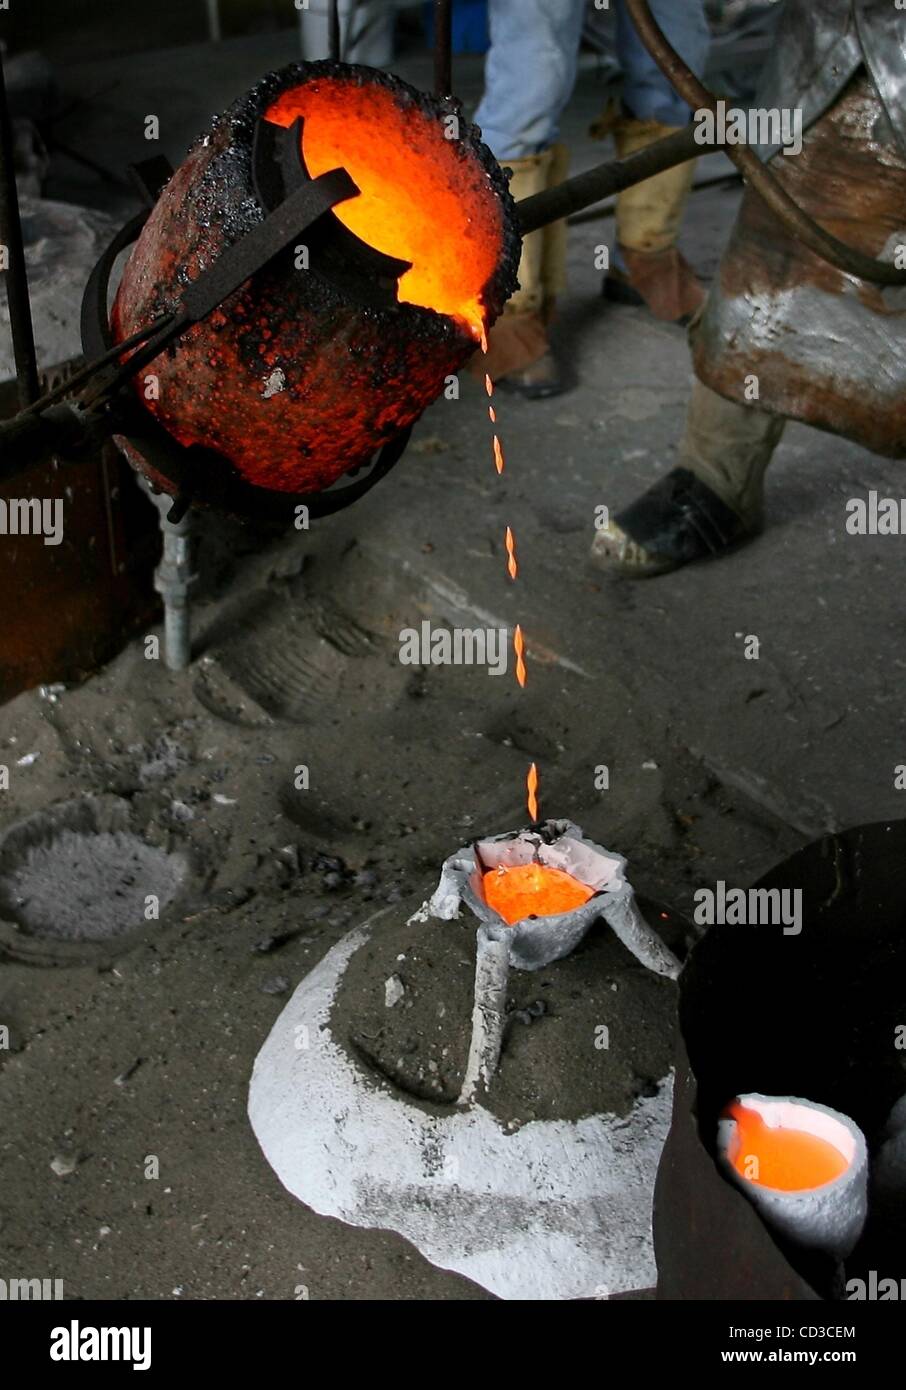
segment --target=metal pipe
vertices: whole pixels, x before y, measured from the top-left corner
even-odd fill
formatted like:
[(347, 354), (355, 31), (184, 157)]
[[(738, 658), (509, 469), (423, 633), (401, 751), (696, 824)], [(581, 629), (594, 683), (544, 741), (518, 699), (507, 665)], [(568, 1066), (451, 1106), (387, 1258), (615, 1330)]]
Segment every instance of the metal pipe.
[(191, 636), (189, 591), (195, 576), (192, 572), (191, 558), (193, 525), (190, 514), (185, 514), (175, 523), (168, 520), (173, 500), (168, 494), (152, 494), (152, 500), (157, 508), (163, 544), (161, 560), (155, 572), (154, 585), (164, 602), (164, 658), (167, 668), (172, 671), (182, 671), (189, 667), (191, 659)]
[(8, 262), (6, 282), (12, 340), (17, 374), (19, 403), (23, 409), (39, 397), (39, 383), (22, 232), (15, 172), (12, 121), (7, 99), (2, 57), (0, 55), (0, 236), (7, 250)]
[(434, 0), (434, 84), (436, 96), (444, 97), (452, 95), (452, 0)]
[(164, 643), (165, 663), (168, 670), (179, 671), (188, 669), (191, 659), (191, 639), (189, 609), (187, 600), (178, 603), (170, 597), (165, 604), (165, 632)]
[(339, 0), (329, 0), (328, 11), (328, 42), (329, 56), (332, 61), (340, 62), (342, 50), (341, 39), (341, 26), (339, 6)]
[(694, 128), (690, 125), (677, 133), (664, 138), (623, 159), (603, 163), (556, 186), (520, 201), (516, 206), (520, 230), (523, 236), (542, 227), (566, 217), (665, 170), (693, 159), (700, 153), (700, 147), (696, 141)]
[[(873, 283), (892, 285), (906, 284), (906, 272), (846, 245), (827, 232), (798, 206), (780, 182), (751, 149), (743, 145), (723, 145), (724, 151), (789, 232), (823, 260), (832, 264), (845, 273)], [(693, 110), (706, 110), (718, 116), (717, 101), (668, 42), (654, 18), (647, 0), (626, 0), (626, 7), (641, 40), (668, 80)]]
[(206, 0), (206, 5), (209, 39), (213, 42), (217, 42), (221, 40), (222, 36), (222, 32), (220, 19), (219, 0)]

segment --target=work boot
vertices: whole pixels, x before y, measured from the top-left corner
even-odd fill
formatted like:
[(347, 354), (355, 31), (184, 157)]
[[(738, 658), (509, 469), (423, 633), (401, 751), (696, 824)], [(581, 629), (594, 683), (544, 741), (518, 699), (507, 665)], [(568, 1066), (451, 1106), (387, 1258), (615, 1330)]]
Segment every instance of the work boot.
[[(687, 323), (704, 301), (704, 291), (693, 270), (676, 246), (685, 208), (692, 185), (696, 161), (691, 160), (622, 191), (617, 197), (616, 216), (617, 246), (613, 264), (603, 286), (604, 296), (613, 301), (643, 305), (657, 318), (667, 322)], [(676, 128), (651, 120), (639, 120), (611, 104), (591, 132), (599, 138), (612, 132), (619, 158), (626, 157), (675, 132)]]
[(655, 252), (634, 251), (618, 244), (615, 262), (605, 279), (603, 289), (604, 297), (611, 301), (646, 307), (656, 319), (686, 326), (704, 301), (704, 291), (693, 270), (676, 246)]
[(599, 531), (592, 546), (592, 562), (630, 577), (647, 577), (671, 571), (689, 562), (724, 554), (757, 534), (763, 527), (763, 477), (786, 426), (786, 419), (727, 400), (696, 380), (687, 413), (685, 433), (681, 444), (679, 465)]
[[(548, 331), (557, 295), (565, 284), (566, 224), (563, 220), (525, 236), (518, 273), (519, 287), (488, 334), (488, 354), (476, 353), (469, 368), (482, 379), (486, 373), (497, 386), (533, 400), (560, 394), (564, 388), (559, 366), (549, 346)], [(503, 162), (511, 171), (510, 192), (517, 202), (564, 181), (568, 172), (568, 153), (565, 147), (558, 144), (539, 154)]]

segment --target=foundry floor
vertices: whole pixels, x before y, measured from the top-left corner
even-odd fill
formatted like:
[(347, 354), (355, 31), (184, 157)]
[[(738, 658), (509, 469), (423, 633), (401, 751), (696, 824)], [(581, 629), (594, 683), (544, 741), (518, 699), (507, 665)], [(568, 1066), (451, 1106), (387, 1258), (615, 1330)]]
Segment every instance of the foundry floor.
[[(53, 703), (27, 692), (2, 712), (4, 762), (35, 753), (1, 801), (0, 826), (83, 791), (124, 794), (152, 839), (191, 843), (210, 886), (191, 912), (105, 971), (0, 964), (0, 1021), (12, 1026), (11, 1052), (0, 1052), (0, 1269), (64, 1279), (67, 1297), (290, 1297), (304, 1284), (313, 1298), (485, 1298), (482, 1290), (432, 1267), (400, 1238), (354, 1230), (314, 1216), (284, 1193), (260, 1155), (245, 1118), (246, 1085), (254, 1056), (296, 981), (342, 933), (380, 903), (429, 887), (441, 859), (475, 832), (521, 825), (526, 764), (539, 763), (544, 812), (574, 818), (596, 839), (626, 855), (637, 888), (688, 911), (695, 888), (722, 879), (744, 886), (799, 845), (831, 828), (901, 815), (893, 770), (903, 759), (898, 541), (846, 536), (844, 501), (865, 488), (897, 495), (897, 467), (841, 440), (791, 427), (772, 471), (765, 536), (727, 561), (635, 586), (609, 580), (587, 567), (596, 505), (620, 506), (673, 464), (691, 377), (683, 331), (602, 302), (593, 249), (614, 235), (610, 219), (575, 225), (556, 341), (575, 381), (569, 394), (542, 404), (498, 400), (508, 468), (498, 481), (491, 462), (483, 391), (464, 377), (461, 399), (431, 408), (398, 470), (358, 507), (268, 551), (239, 545), (227, 529), (211, 539), (196, 613), (197, 661), (186, 675), (170, 675), (132, 643), (108, 669)], [(166, 149), (176, 158), (206, 117), (262, 71), (292, 57), (291, 35), (209, 49), (123, 59), (112, 92), (106, 63), (75, 64), (66, 80), (100, 96), (73, 114), (66, 137), (114, 168), (144, 155), (140, 118), (160, 111)], [(523, 624), (530, 648), (527, 690), (476, 670), (432, 668), (415, 678), (396, 661), (396, 633), (424, 617), (459, 626)], [(710, 277), (740, 194), (721, 185), (694, 194), (682, 239), (700, 274)], [(564, 126), (581, 168), (601, 155), (584, 133), (602, 98), (593, 68), (585, 69)], [(49, 193), (122, 211), (126, 202), (59, 163)], [(340, 856), (359, 878), (329, 893), (310, 860), (318, 851)], [(507, 583), (501, 541), (506, 524), (518, 537), (521, 580)], [(462, 95), (474, 99), (481, 68), (474, 60), (457, 68)], [(264, 954), (254, 944), (296, 927), (302, 935)], [(293, 791), (292, 769), (310, 764), (311, 791)], [(425, 81), (427, 62), (402, 63), (403, 75)], [(610, 790), (595, 791), (595, 768), (610, 767)], [(144, 1179), (146, 1156), (159, 1156), (160, 1179)], [(759, 660), (744, 659), (746, 635), (759, 637)]]

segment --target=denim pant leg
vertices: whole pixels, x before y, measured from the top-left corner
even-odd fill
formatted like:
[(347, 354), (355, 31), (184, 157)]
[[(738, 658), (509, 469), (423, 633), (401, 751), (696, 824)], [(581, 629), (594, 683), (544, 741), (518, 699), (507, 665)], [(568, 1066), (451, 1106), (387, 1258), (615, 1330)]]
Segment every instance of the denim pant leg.
[(497, 160), (516, 159), (539, 153), (557, 141), (559, 119), (574, 86), (586, 0), (489, 0), (491, 45), (485, 66), (485, 92), (474, 117)]
[[(637, 35), (622, 0), (616, 0), (617, 18), (617, 55), (624, 74), (623, 100), (632, 115), (641, 120), (655, 120), (669, 126), (684, 126), (692, 118), (689, 106), (672, 88)], [(703, 76), (710, 40), (710, 35), (702, 0), (649, 0), (652, 14), (673, 47), (699, 77)]]

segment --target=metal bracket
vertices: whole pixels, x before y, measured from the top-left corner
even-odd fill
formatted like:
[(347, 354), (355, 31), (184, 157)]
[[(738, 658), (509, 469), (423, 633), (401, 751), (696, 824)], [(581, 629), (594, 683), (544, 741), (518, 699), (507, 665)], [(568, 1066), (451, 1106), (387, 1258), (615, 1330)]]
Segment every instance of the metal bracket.
[[(309, 270), (339, 288), (348, 298), (367, 307), (385, 308), (398, 306), (398, 279), (412, 267), (410, 262), (384, 254), (359, 238), (341, 223), (331, 209), (312, 227), (308, 236)], [(253, 137), (252, 174), (256, 192), (264, 208), (275, 208), (294, 192), (312, 182), (303, 154), (304, 119), (299, 116), (290, 127), (282, 127), (264, 118), (257, 122)]]

